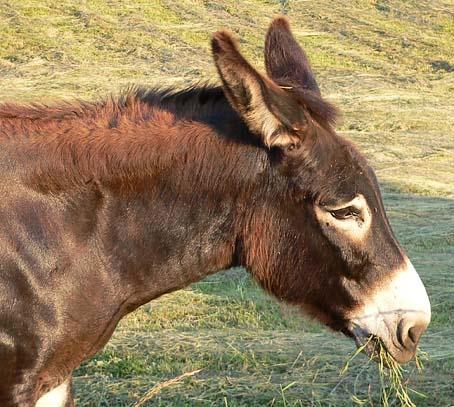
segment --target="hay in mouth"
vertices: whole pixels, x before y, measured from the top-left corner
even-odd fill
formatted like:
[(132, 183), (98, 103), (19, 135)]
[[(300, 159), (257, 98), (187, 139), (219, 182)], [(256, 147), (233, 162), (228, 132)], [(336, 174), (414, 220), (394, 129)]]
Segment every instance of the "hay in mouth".
[[(348, 372), (350, 363), (358, 354), (364, 352), (368, 357), (367, 363), (371, 360), (377, 362), (380, 380), (381, 404), (385, 407), (391, 406), (390, 400), (396, 400), (404, 407), (417, 407), (411, 399), (409, 392), (417, 393), (408, 387), (409, 376), (407, 377), (406, 372), (400, 364), (393, 358), (380, 338), (374, 335), (356, 335), (351, 332), (345, 333), (354, 339), (357, 346), (356, 350), (347, 360), (340, 373), (342, 376)], [(427, 354), (418, 349), (415, 358), (416, 367), (420, 372), (423, 368), (422, 360), (427, 358)]]

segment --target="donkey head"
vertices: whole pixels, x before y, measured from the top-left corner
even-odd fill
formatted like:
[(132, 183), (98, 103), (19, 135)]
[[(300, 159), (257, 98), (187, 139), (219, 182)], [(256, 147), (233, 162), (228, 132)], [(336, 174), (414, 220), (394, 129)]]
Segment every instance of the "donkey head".
[(236, 42), (230, 33), (223, 31), (215, 33), (212, 43), (214, 59), (228, 100), (247, 126), (251, 137), (257, 137), (268, 157), (269, 174), (262, 198), (256, 197), (243, 234), (244, 264), (264, 287), (282, 300), (298, 305), (325, 324), (355, 339), (359, 346), (371, 338), (365, 350), (373, 354), (374, 342), (381, 340), (394, 358), (403, 363), (413, 358), (420, 337), (429, 324), (431, 309), (426, 291), (418, 275), (396, 240), (386, 216), (379, 189), (373, 170), (352, 144), (334, 132), (335, 109), (323, 99), (305, 53), (296, 41), (285, 18), (279, 17), (273, 21), (266, 36), (265, 53), (266, 77), (255, 70), (240, 53)]

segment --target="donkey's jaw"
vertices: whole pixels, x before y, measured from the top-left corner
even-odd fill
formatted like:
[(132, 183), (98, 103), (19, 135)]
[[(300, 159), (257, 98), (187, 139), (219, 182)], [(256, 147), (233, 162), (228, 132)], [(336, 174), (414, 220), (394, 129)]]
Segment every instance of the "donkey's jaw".
[(356, 310), (350, 319), (348, 330), (355, 339), (358, 346), (364, 345), (369, 337), (375, 337), (382, 341), (388, 351), (398, 363), (405, 363), (412, 359), (416, 352), (420, 337), (430, 323), (431, 311), (429, 299), (422, 281), (409, 260), (406, 259), (405, 264), (395, 272), (389, 283), (379, 288), (364, 304), (360, 309)]

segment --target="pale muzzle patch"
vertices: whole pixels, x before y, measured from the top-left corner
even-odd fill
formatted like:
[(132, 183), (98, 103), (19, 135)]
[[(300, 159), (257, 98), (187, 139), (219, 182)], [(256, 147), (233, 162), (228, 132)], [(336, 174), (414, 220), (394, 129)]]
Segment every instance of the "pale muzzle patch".
[(381, 339), (393, 357), (400, 362), (405, 362), (413, 356), (421, 334), (429, 325), (431, 317), (431, 306), (426, 290), (419, 276), (410, 261), (406, 259), (404, 265), (393, 273), (391, 279), (379, 287), (375, 291), (364, 303), (360, 308), (352, 312), (348, 319), (352, 322), (349, 330), (353, 331), (358, 328), (370, 335), (374, 335)]

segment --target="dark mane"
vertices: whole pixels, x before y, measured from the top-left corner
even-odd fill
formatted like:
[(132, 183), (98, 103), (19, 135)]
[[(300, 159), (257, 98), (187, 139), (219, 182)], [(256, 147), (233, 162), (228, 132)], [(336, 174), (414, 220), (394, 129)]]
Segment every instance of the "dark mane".
[[(57, 104), (48, 105), (35, 103), (27, 104), (4, 103), (0, 105), (0, 122), (22, 120), (33, 122), (37, 125), (52, 121), (58, 122), (72, 120), (97, 121), (106, 122), (109, 128), (115, 127), (124, 115), (130, 121), (137, 123), (153, 119), (156, 110), (166, 111), (173, 114), (176, 119), (199, 121), (215, 124), (225, 116), (229, 117), (235, 114), (225, 97), (222, 87), (208, 84), (197, 84), (184, 89), (131, 86), (116, 96), (112, 95), (106, 98), (92, 102), (78, 100), (74, 102), (61, 101)], [(298, 99), (308, 110), (316, 121), (325, 127), (329, 127), (335, 122), (337, 111), (332, 105), (313, 92), (292, 87), (292, 93), (296, 94)]]
[(101, 100), (90, 102), (78, 100), (72, 102), (64, 101), (49, 105), (36, 103), (26, 104), (6, 103), (0, 104), (0, 120), (10, 120), (49, 121), (76, 120), (86, 118), (99, 118), (111, 114), (130, 114), (133, 121), (150, 119), (150, 112), (156, 109), (169, 111), (181, 118), (194, 119), (201, 118), (212, 113), (214, 109), (228, 110), (228, 103), (224, 96), (222, 87), (206, 85), (194, 85), (184, 89), (133, 86), (125, 89), (118, 95), (111, 95)]
[(166, 88), (154, 88), (136, 87), (129, 89), (128, 93), (144, 104), (150, 106), (158, 107), (171, 112), (179, 118), (184, 119), (200, 120), (212, 115), (214, 113), (225, 113), (232, 110), (229, 105), (224, 95), (223, 89), (219, 86), (214, 86), (207, 84), (202, 85), (194, 85), (184, 89)]

